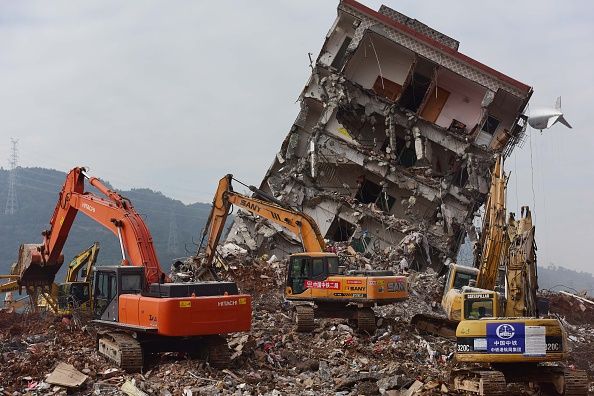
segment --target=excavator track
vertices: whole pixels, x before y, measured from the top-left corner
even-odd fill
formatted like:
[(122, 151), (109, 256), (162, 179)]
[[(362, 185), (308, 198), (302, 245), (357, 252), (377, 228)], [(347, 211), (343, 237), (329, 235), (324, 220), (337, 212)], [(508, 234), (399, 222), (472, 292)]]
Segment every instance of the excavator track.
[(480, 377), (482, 391), (481, 395), (503, 396), (506, 395), (506, 381), (504, 376), (502, 372), (496, 371), (479, 371), (478, 373)]
[(454, 340), (456, 339), (456, 329), (459, 322), (448, 319), (444, 317), (440, 317), (422, 314), (417, 314), (411, 319), (411, 323), (419, 332), (426, 333)]
[(315, 329), (314, 316), (314, 308), (310, 306), (306, 305), (300, 305), (296, 307), (296, 326), (298, 332), (311, 332)]
[(119, 367), (128, 372), (138, 372), (142, 370), (143, 364), (143, 354), (142, 347), (139, 341), (130, 335), (126, 333), (110, 332), (98, 335), (98, 347), (99, 353), (117, 364)]
[(214, 336), (209, 339), (207, 353), (208, 353), (207, 360), (212, 367), (218, 369), (229, 368), (231, 360), (231, 355), (229, 347), (225, 338), (220, 336)]
[(358, 330), (363, 333), (367, 333), (371, 335), (375, 334), (376, 328), (376, 320), (374, 311), (371, 308), (367, 307), (365, 308), (359, 308), (357, 312), (357, 322)]
[(587, 396), (589, 383), (587, 375), (585, 371), (581, 370), (572, 370), (565, 368), (563, 373), (564, 379), (564, 387), (562, 395), (565, 396)]
[(491, 396), (505, 396), (507, 386), (504, 374), (502, 372), (493, 370), (455, 370), (452, 374), (452, 382), (455, 390), (472, 392), (480, 395)]

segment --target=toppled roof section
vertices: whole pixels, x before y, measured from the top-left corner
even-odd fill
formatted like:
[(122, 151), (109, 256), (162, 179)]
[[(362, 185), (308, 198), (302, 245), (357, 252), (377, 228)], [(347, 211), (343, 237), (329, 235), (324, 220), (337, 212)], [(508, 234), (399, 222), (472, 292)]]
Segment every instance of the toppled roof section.
[(384, 15), (401, 24), (408, 26), (418, 32), (455, 50), (458, 50), (459, 45), (459, 41), (456, 40), (440, 32), (417, 20), (409, 17), (385, 5), (381, 5), (378, 12), (383, 15)]
[(354, 0), (342, 0), (339, 6), (340, 11), (351, 13), (360, 20), (358, 30), (362, 32), (370, 27), (380, 25), (384, 33), (390, 38), (413, 50), (423, 56), (453, 70), (463, 76), (476, 81), (494, 91), (500, 88), (506, 89), (518, 96), (531, 95), (532, 91), (531, 87), (500, 72), (476, 60), (457, 51), (458, 47), (458, 42), (418, 21), (412, 19), (385, 6), (376, 11)]

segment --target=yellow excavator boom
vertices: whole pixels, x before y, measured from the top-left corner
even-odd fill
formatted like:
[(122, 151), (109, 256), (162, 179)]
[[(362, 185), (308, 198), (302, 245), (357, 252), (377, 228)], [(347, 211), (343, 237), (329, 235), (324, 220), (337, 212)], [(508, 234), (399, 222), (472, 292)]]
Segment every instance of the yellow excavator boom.
[(511, 245), (509, 249), (509, 254), (505, 261), (506, 285), (507, 290), (506, 297), (505, 316), (510, 317), (533, 317), (538, 316), (536, 299), (537, 299), (536, 293), (538, 289), (536, 257), (535, 228), (532, 223), (531, 213), (528, 207), (523, 207), (520, 220), (512, 226), (510, 225), (509, 230)]
[(476, 281), (476, 287), (488, 290), (493, 290), (496, 284), (498, 271), (502, 256), (507, 250), (509, 246), (509, 239), (506, 233), (506, 189), (507, 179), (504, 172), (502, 156), (498, 155), (492, 174), (491, 184), (484, 217), (481, 236), (479, 244), (481, 248), (474, 262), (478, 264), (479, 271)]
[[(325, 242), (314, 220), (307, 215), (272, 202), (265, 201), (243, 195), (234, 191), (231, 183), (234, 177), (229, 174), (220, 179), (213, 201), (212, 208), (202, 236), (203, 240), (208, 236), (205, 249), (205, 258), (204, 267), (209, 268), (213, 263), (217, 246), (224, 227), (225, 222), (233, 205), (246, 210), (282, 226), (300, 238), (306, 252), (323, 252), (325, 248)], [(251, 186), (251, 190), (261, 195), (267, 194)], [(271, 196), (266, 198), (274, 200)]]
[(95, 243), (72, 259), (68, 266), (65, 282), (74, 282), (78, 280), (78, 275), (81, 270), (86, 264), (85, 275), (82, 281), (89, 282), (92, 276), (92, 270), (100, 249), (100, 245), (99, 242), (95, 242)]

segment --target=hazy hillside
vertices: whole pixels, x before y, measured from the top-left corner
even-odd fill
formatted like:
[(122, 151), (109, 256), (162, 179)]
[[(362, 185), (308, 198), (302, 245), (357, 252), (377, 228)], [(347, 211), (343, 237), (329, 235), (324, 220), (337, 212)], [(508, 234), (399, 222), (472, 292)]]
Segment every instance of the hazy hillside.
[(539, 285), (541, 289), (564, 290), (571, 292), (576, 292), (587, 291), (590, 296), (594, 296), (594, 277), (591, 273), (574, 271), (563, 267), (552, 265), (547, 266), (549, 267), (539, 267)]
[[(0, 274), (8, 273), (10, 266), (16, 259), (19, 245), (24, 242), (31, 243), (42, 242), (41, 232), (48, 228), (48, 223), (56, 203), (58, 192), (61, 188), (65, 178), (65, 172), (40, 168), (18, 168), (17, 194), (19, 205), (18, 213), (11, 216), (3, 214), (6, 201), (8, 171), (0, 168)], [(185, 205), (181, 202), (167, 197), (161, 193), (146, 189), (135, 189), (120, 192), (132, 201), (139, 213), (143, 215), (153, 236), (157, 252), (163, 268), (168, 270), (173, 259), (191, 254), (197, 249), (192, 241), (198, 242), (198, 236), (208, 216), (210, 205), (201, 203)], [(65, 257), (67, 261), (97, 240), (102, 244), (98, 263), (117, 264), (121, 258), (117, 240), (111, 233), (83, 215), (78, 215), (65, 247)], [(550, 266), (539, 268), (539, 283), (542, 290), (561, 285), (567, 290), (587, 290), (594, 296), (594, 277), (589, 273), (573, 271), (562, 267)], [(472, 265), (472, 249), (470, 244), (463, 244), (457, 262), (466, 265)]]
[[(7, 192), (8, 171), (0, 168), (0, 273), (7, 273), (12, 262), (16, 260), (19, 244), (24, 243), (37, 243), (42, 241), (41, 232), (48, 228), (49, 219), (53, 212), (59, 192), (65, 179), (65, 172), (40, 168), (18, 168), (17, 192), (19, 208), (15, 215), (4, 215)], [(210, 210), (210, 205), (199, 203), (187, 205), (167, 197), (161, 193), (146, 189), (135, 189), (128, 191), (118, 191), (131, 200), (138, 212), (142, 214), (152, 234), (161, 265), (165, 270), (169, 269), (172, 259), (193, 253), (196, 248), (192, 242), (197, 240)], [(117, 264), (121, 258), (119, 247), (116, 237), (93, 221), (79, 214), (71, 231), (64, 250), (66, 260), (70, 259), (76, 254), (96, 241), (101, 242), (101, 249), (98, 263)]]
[[(594, 277), (592, 273), (584, 272), (580, 272), (565, 268), (561, 266), (550, 265), (544, 266), (541, 262), (538, 269), (538, 281), (540, 289), (566, 290), (572, 292), (579, 292), (585, 290), (592, 296), (594, 296)], [(457, 258), (457, 262), (464, 265), (473, 266), (473, 256), (472, 247), (470, 243), (466, 241), (461, 247), (459, 254)]]

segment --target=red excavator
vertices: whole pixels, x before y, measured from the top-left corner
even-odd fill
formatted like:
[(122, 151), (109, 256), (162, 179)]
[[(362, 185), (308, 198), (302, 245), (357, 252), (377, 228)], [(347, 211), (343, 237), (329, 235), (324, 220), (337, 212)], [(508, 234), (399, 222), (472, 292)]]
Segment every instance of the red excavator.
[[(18, 285), (29, 289), (50, 287), (58, 270), (63, 262), (62, 250), (76, 216), (79, 211), (113, 232), (119, 240), (122, 257), (121, 266), (96, 266), (93, 281), (93, 321), (101, 326), (96, 341), (99, 352), (128, 371), (139, 371), (147, 354), (170, 351), (181, 351), (206, 357), (213, 367), (225, 367), (229, 359), (229, 351), (223, 334), (251, 330), (251, 296), (239, 293), (236, 283), (217, 281), (186, 283), (171, 283), (160, 267), (149, 230), (129, 200), (107, 187), (96, 178), (87, 176), (85, 168), (74, 168), (68, 174), (50, 222), (50, 228), (42, 233), (44, 239), (42, 244), (26, 244), (21, 246), (18, 261), (12, 272), (18, 274)], [(85, 191), (85, 179), (101, 193), (103, 197)]]

